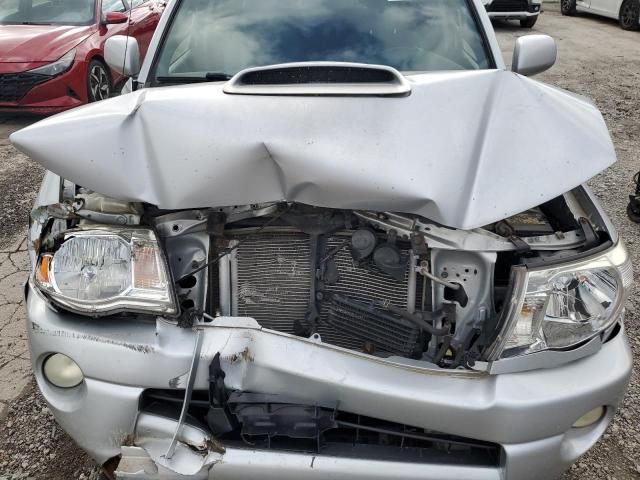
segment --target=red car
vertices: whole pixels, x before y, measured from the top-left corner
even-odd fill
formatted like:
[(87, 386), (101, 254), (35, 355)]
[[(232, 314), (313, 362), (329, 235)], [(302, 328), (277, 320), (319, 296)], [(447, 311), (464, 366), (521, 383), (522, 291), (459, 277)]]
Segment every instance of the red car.
[(33, 113), (44, 114), (60, 112), (83, 104), (108, 98), (122, 78), (107, 66), (103, 57), (103, 50), (106, 39), (115, 34), (129, 35), (136, 38), (140, 47), (140, 55), (144, 56), (164, 8), (165, 2), (154, 0), (0, 0), (0, 110), (21, 110)]

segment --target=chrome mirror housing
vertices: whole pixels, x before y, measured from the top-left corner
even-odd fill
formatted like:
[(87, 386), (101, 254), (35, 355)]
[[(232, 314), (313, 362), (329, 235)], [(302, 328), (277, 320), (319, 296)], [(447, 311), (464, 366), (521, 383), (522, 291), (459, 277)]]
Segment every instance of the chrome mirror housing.
[(108, 65), (114, 70), (126, 77), (132, 77), (137, 75), (140, 70), (140, 54), (138, 42), (135, 38), (128, 36), (120, 35), (116, 35), (106, 40), (104, 51), (105, 59)]
[(554, 39), (548, 35), (536, 34), (521, 37), (517, 39), (513, 54), (512, 65), (512, 71), (527, 76), (531, 76), (547, 70), (555, 63), (557, 56), (557, 47)]

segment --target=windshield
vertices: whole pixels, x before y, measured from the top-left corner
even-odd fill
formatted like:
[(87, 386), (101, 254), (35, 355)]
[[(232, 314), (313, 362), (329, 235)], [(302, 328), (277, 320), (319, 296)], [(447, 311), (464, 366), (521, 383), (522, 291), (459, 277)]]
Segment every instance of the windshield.
[(175, 78), (222, 80), (245, 68), (291, 62), (312, 61), (338, 61), (388, 65), (404, 72), (490, 68), (491, 63), (483, 37), (467, 0), (183, 0), (179, 5), (161, 46), (154, 69), (156, 82), (163, 83)]
[(25, 24), (84, 25), (93, 23), (95, 18), (95, 0), (0, 0), (0, 24)]

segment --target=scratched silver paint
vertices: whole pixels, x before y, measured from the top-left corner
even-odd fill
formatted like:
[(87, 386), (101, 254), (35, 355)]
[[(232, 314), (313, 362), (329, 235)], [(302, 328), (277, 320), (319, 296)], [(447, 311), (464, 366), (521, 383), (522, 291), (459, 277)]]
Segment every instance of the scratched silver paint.
[[(316, 478), (328, 478), (342, 471), (340, 478), (508, 478), (523, 480), (555, 478), (600, 437), (613, 416), (613, 408), (595, 427), (578, 431), (569, 428), (578, 417), (598, 404), (617, 405), (627, 385), (632, 357), (624, 335), (617, 336), (592, 355), (555, 368), (493, 376), (476, 372), (438, 370), (397, 360), (388, 361), (262, 328), (251, 318), (220, 317), (209, 323), (199, 323), (205, 334), (200, 365), (208, 365), (219, 351), (227, 387), (234, 390), (259, 391), (298, 397), (303, 404), (337, 400), (342, 409), (427, 429), (499, 443), (505, 450), (505, 465), (497, 470), (447, 465), (420, 464), (424, 476), (417, 477), (410, 464), (389, 462), (372, 469), (370, 460), (350, 462), (318, 456), (314, 465)], [(267, 469), (258, 477), (262, 479), (304, 478), (310, 457), (289, 457), (283, 453), (243, 451), (229, 447), (219, 463), (216, 455), (197, 455), (185, 466), (179, 458), (158, 464), (158, 452), (164, 453), (171, 436), (156, 429), (154, 435), (146, 435), (137, 426), (139, 396), (145, 388), (166, 388), (171, 381), (189, 369), (195, 333), (159, 318), (156, 322), (133, 322), (123, 319), (87, 323), (74, 314), (58, 315), (30, 288), (27, 300), (28, 323), (37, 322), (42, 328), (28, 330), (36, 380), (60, 425), (99, 462), (128, 451), (118, 442), (124, 431), (148, 440), (140, 441), (158, 468), (184, 472), (207, 468), (207, 461), (214, 460), (211, 479), (249, 478), (253, 465)], [(53, 388), (42, 377), (42, 362), (51, 351), (61, 352), (77, 361), (88, 379), (76, 396)], [(199, 368), (194, 385), (199, 391), (208, 389), (208, 368)], [(140, 348), (133, 349), (110, 340), (126, 337)], [(68, 335), (47, 335), (51, 330), (64, 330)], [(566, 389), (566, 378), (572, 379), (570, 392)], [(168, 478), (150, 475), (137, 478), (153, 479)], [(164, 423), (166, 432), (174, 431)]]

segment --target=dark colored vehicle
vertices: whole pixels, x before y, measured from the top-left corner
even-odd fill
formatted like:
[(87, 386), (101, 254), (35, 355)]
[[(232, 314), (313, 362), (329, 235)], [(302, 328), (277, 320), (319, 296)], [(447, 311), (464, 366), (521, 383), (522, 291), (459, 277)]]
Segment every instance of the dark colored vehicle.
[(122, 77), (106, 66), (103, 54), (104, 42), (113, 35), (128, 35), (136, 38), (140, 47), (140, 53), (143, 57), (166, 4), (155, 0), (3, 0), (0, 4), (0, 110), (22, 110), (34, 113), (55, 113), (90, 102), (108, 98)]

